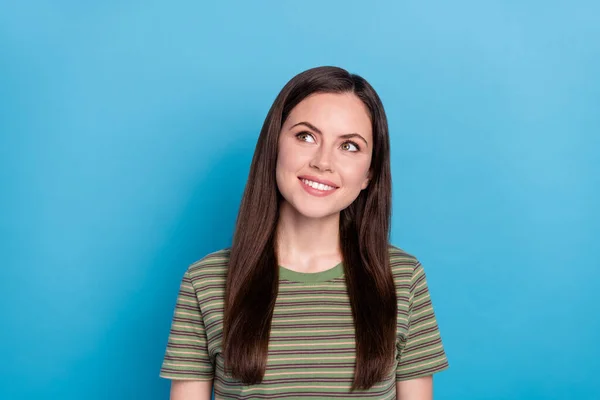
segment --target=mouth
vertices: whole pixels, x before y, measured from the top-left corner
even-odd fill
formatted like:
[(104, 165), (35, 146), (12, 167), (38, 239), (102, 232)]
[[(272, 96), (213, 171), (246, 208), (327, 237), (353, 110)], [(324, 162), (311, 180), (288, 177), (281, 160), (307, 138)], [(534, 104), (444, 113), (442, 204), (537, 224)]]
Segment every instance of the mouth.
[(297, 178), (307, 187), (319, 192), (328, 193), (332, 192), (339, 187), (332, 182), (325, 180), (319, 179), (315, 177), (307, 176), (301, 176)]

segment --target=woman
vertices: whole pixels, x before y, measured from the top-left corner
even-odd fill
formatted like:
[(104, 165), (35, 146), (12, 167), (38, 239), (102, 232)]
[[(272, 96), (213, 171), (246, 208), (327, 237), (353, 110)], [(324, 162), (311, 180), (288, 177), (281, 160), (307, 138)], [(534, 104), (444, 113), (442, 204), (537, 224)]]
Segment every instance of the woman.
[(209, 399), (213, 387), (216, 398), (319, 398), (428, 399), (432, 397), (432, 374), (448, 367), (429, 296), (423, 268), (416, 258), (388, 244), (391, 209), (391, 180), (388, 129), (384, 108), (375, 90), (362, 78), (337, 67), (319, 67), (302, 72), (287, 83), (273, 103), (260, 133), (238, 217), (232, 247), (210, 254), (189, 267), (183, 278), (161, 375), (172, 380), (171, 399)]

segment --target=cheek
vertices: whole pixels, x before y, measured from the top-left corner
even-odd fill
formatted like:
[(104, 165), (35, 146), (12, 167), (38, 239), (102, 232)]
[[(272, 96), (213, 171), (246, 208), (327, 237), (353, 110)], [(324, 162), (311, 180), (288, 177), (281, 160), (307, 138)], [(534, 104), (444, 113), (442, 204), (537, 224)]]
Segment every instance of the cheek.
[(345, 183), (350, 186), (361, 186), (364, 182), (367, 177), (369, 172), (370, 160), (351, 165), (344, 169), (343, 176)]
[(295, 151), (293, 147), (283, 143), (279, 145), (278, 154), (276, 165), (276, 179), (278, 187), (281, 192), (282, 188), (281, 185), (286, 186), (288, 183), (290, 174), (295, 173), (298, 169), (298, 156)]
[(282, 178), (284, 174), (288, 173), (290, 168), (290, 159), (289, 154), (284, 150), (286, 149), (280, 149), (277, 160), (276, 167), (276, 174), (278, 178), (278, 179)]
[(278, 170), (295, 173), (303, 167), (309, 161), (310, 157), (306, 149), (302, 149), (290, 143), (281, 143), (278, 153), (277, 168)]

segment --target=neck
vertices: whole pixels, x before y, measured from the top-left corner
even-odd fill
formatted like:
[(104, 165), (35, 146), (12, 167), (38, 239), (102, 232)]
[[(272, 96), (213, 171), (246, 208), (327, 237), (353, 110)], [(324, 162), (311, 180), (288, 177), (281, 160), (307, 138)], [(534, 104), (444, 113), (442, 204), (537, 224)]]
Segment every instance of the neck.
[(280, 208), (276, 234), (276, 249), (279, 264), (299, 272), (321, 272), (334, 266), (342, 260), (339, 239), (339, 224), (340, 214), (338, 213), (322, 218), (309, 218), (300, 214), (288, 203), (283, 201)]

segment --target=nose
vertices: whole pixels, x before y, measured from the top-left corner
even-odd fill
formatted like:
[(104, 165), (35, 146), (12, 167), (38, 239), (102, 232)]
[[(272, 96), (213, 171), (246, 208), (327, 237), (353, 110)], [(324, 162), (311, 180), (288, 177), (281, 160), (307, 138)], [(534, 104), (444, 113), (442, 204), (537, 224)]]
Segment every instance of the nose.
[(310, 166), (319, 170), (324, 171), (328, 171), (332, 172), (331, 160), (331, 156), (327, 150), (323, 146), (316, 151), (314, 156), (310, 163)]

